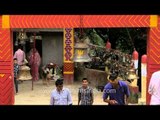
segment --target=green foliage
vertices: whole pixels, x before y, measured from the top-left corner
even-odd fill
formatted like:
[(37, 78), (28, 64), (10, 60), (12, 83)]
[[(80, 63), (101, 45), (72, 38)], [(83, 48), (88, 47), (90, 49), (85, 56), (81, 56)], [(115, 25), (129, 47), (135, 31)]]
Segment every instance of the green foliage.
[(95, 29), (82, 29), (82, 32), (81, 29), (75, 29), (75, 31), (77, 34), (78, 38), (82, 38), (80, 37), (86, 38), (87, 35), (91, 41), (91, 43), (96, 44), (94, 45), (104, 46), (104, 44), (105, 46), (104, 41), (96, 31)]
[(93, 44), (101, 46), (105, 46), (104, 41), (97, 33), (94, 29), (93, 30), (90, 34), (90, 38)]
[[(88, 36), (92, 43), (96, 45), (102, 46), (106, 46), (105, 45), (108, 39), (111, 43), (113, 49), (115, 49), (120, 50), (120, 51), (125, 53), (132, 54), (134, 48), (136, 48), (137, 51), (142, 54), (146, 54), (147, 29), (145, 28), (87, 28), (82, 30), (83, 32), (83, 37), (84, 37)], [(81, 30), (79, 29), (75, 29), (76, 34), (77, 32), (78, 37), (82, 36)]]

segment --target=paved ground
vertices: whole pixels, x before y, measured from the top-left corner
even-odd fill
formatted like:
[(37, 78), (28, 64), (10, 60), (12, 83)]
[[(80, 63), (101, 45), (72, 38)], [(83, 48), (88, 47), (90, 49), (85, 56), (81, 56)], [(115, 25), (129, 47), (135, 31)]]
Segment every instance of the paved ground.
[[(50, 86), (48, 87), (45, 85), (43, 85), (41, 80), (38, 80), (40, 81), (34, 83), (34, 89), (32, 92), (32, 82), (30, 81), (24, 81), (24, 82), (19, 84), (19, 91), (18, 95), (15, 95), (15, 105), (49, 105), (50, 99), (50, 95), (51, 91), (55, 88), (54, 81), (52, 81)], [(81, 83), (75, 83), (72, 85), (64, 85), (64, 87), (66, 87), (70, 89), (72, 96), (73, 101), (73, 105), (77, 105), (78, 97), (77, 98), (78, 89), (81, 85)], [(95, 87), (94, 90), (94, 105), (107, 105), (107, 103), (104, 103), (102, 99), (102, 92), (98, 91)]]
[[(42, 80), (37, 81), (39, 82), (34, 82), (34, 89), (32, 92), (32, 82), (30, 81), (24, 81), (24, 82), (19, 84), (19, 91), (18, 95), (15, 95), (15, 105), (49, 105), (50, 99), (50, 95), (52, 90), (55, 88), (54, 81), (51, 81), (50, 87), (42, 84)], [(76, 82), (72, 85), (64, 85), (64, 87), (66, 87), (70, 89), (72, 95), (73, 105), (77, 105), (78, 97), (77, 98), (78, 89), (81, 85), (81, 83)], [(104, 103), (102, 99), (102, 92), (99, 91), (95, 88), (93, 88), (94, 92), (94, 104), (92, 105), (107, 105), (107, 103)], [(144, 103), (140, 103), (138, 104), (143, 104)], [(138, 105), (137, 104), (133, 104), (136, 105)], [(131, 103), (130, 105), (132, 105)]]

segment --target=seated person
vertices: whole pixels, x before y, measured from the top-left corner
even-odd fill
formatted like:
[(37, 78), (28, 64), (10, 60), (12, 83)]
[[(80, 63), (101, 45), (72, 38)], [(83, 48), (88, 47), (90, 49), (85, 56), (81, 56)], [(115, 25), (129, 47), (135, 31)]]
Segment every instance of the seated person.
[(50, 81), (53, 76), (54, 72), (54, 64), (52, 63), (47, 64), (45, 67), (41, 68), (43, 69), (43, 83), (44, 85), (46, 81), (47, 86), (48, 85)]
[(43, 84), (47, 83), (46, 84), (48, 85), (49, 84), (51, 79), (55, 79), (53, 78), (56, 77), (56, 64), (50, 63), (46, 65), (46, 66), (42, 68), (43, 70)]

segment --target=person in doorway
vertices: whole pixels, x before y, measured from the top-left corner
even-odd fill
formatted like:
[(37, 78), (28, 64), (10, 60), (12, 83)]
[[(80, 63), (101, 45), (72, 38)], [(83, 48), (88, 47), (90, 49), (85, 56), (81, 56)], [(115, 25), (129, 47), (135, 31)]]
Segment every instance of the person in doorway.
[(39, 67), (41, 63), (41, 58), (39, 53), (36, 48), (34, 49), (35, 48), (31, 49), (28, 56), (29, 64), (31, 68), (31, 74), (34, 81), (38, 81), (39, 79)]
[(151, 77), (148, 89), (148, 92), (151, 96), (150, 105), (160, 105), (160, 71), (157, 71), (153, 73)]
[[(116, 73), (112, 73), (109, 77), (109, 84), (108, 82), (104, 88), (103, 95), (103, 101), (109, 104), (110, 105), (128, 105), (128, 102), (130, 94), (129, 88), (127, 84), (128, 83), (123, 82), (125, 81), (119, 80), (118, 79), (118, 74)], [(108, 98), (109, 96), (109, 100)]]
[(63, 79), (57, 79), (56, 83), (55, 81), (56, 89), (54, 89), (51, 93), (50, 101), (50, 105), (72, 105), (72, 99), (71, 94), (68, 88), (63, 88)]
[(79, 88), (78, 95), (78, 105), (92, 105), (94, 100), (93, 95), (93, 89), (92, 88), (88, 86), (88, 82), (87, 78), (83, 78), (82, 81), (82, 87)]
[(17, 62), (19, 66), (22, 66), (25, 60), (25, 53), (22, 49), (22, 45), (19, 45), (18, 48), (19, 49), (15, 52), (14, 57), (15, 58), (17, 59)]
[(18, 79), (17, 81), (19, 70), (19, 66), (17, 60), (17, 58), (14, 58), (14, 82), (16, 93), (17, 95), (18, 93)]

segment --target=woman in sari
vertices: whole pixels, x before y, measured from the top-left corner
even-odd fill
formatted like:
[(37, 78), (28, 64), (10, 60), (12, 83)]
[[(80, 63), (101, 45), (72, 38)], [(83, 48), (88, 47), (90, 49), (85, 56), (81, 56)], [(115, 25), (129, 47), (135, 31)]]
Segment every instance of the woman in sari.
[(41, 63), (41, 58), (38, 51), (35, 49), (31, 49), (29, 53), (28, 60), (29, 58), (29, 64), (31, 68), (31, 74), (33, 78), (34, 82), (35, 81), (39, 80), (39, 67)]

